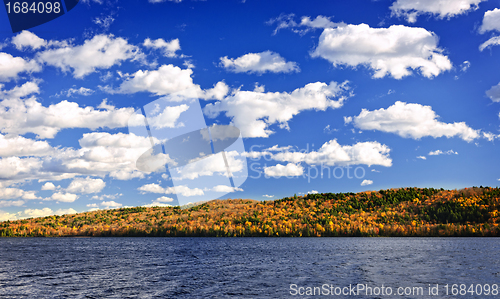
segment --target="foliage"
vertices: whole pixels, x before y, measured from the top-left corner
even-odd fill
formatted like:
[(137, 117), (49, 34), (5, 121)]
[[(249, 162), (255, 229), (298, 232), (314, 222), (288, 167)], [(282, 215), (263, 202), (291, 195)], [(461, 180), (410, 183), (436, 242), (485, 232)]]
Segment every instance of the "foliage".
[(273, 201), (237, 200), (215, 200), (184, 209), (178, 207), (126, 208), (89, 212), (77, 214), (0, 222), (0, 236), (12, 237), (21, 236), (195, 236), (217, 237), (284, 236), (290, 237), (311, 236), (494, 236), (500, 235), (499, 223), (500, 188), (474, 187), (461, 190), (450, 190), (427, 188), (405, 188), (355, 193), (327, 193), (288, 197)]

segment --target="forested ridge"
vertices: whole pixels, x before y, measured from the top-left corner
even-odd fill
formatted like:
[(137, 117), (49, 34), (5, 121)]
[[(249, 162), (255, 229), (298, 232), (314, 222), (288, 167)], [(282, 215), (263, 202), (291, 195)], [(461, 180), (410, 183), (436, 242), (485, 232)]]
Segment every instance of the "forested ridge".
[(315, 236), (319, 237), (342, 236), (500, 236), (499, 220), (500, 188), (481, 187), (450, 190), (427, 188), (405, 188), (355, 193), (327, 193), (288, 197), (272, 201), (261, 201), (241, 199), (215, 200), (185, 209), (178, 207), (142, 207), (101, 210), (69, 215), (55, 216), (0, 222), (0, 237), (47, 236), (157, 236), (258, 237), (270, 236), (275, 237), (288, 237)]

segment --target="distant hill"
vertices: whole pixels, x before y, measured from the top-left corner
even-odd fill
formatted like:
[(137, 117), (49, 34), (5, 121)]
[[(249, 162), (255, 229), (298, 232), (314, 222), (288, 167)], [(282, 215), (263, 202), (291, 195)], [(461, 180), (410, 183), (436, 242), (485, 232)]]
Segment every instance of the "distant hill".
[(355, 193), (337, 193), (309, 194), (305, 196), (294, 196), (272, 201), (259, 201), (244, 199), (214, 200), (183, 209), (179, 207), (142, 207), (95, 211), (69, 215), (44, 217), (13, 221), (0, 222), (0, 236), (192, 236), (281, 236), (293, 237), (308, 236), (495, 236), (500, 236), (499, 222), (500, 188), (474, 187), (460, 190), (405, 188)]

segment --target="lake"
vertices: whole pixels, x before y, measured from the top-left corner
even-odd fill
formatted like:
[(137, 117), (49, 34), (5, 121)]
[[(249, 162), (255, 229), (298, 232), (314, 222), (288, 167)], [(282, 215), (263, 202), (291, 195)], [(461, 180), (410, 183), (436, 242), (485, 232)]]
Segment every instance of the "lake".
[(0, 238), (0, 298), (292, 298), (296, 297), (379, 298), (451, 298), (452, 292), (459, 298), (499, 298), (500, 272), (500, 239), (496, 238)]

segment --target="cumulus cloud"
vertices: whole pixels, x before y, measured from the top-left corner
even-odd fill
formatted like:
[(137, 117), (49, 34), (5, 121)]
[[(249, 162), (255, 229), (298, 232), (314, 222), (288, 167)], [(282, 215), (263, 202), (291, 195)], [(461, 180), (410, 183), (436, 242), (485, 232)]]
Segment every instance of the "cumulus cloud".
[(53, 96), (58, 97), (64, 96), (67, 97), (73, 97), (73, 95), (89, 96), (93, 94), (94, 92), (94, 90), (83, 87), (79, 87), (81, 88), (70, 88), (66, 90), (61, 91)]
[(156, 70), (140, 70), (131, 75), (127, 75), (127, 79), (120, 85), (118, 89), (114, 90), (107, 87), (105, 90), (110, 93), (119, 93), (130, 94), (140, 92), (149, 92), (158, 95), (168, 95), (173, 94), (189, 98), (214, 98), (219, 99), (226, 95), (228, 90), (227, 86), (222, 82), (217, 83), (213, 89), (206, 90), (202, 90), (199, 85), (194, 84), (191, 76), (193, 72), (192, 69), (182, 69), (176, 66), (170, 64), (161, 66)]
[(299, 176), (303, 175), (304, 171), (304, 168), (300, 165), (299, 165), (292, 163), (287, 163), (289, 164), (285, 165), (278, 164), (274, 166), (264, 167), (264, 172), (266, 176), (273, 177), (292, 177)]
[(113, 209), (122, 207), (122, 204), (114, 201), (104, 201), (99, 205), (105, 209)]
[[(151, 147), (148, 137), (139, 137), (132, 134), (125, 134), (121, 133), (113, 134), (102, 132), (86, 133), (80, 140), (81, 149), (69, 148), (55, 148), (50, 156), (31, 156), (23, 158), (16, 156), (0, 158), (0, 179), (10, 183), (30, 180), (55, 181), (73, 178), (77, 176), (108, 176), (120, 180), (129, 180), (133, 178), (143, 178), (145, 173), (137, 170), (136, 161), (143, 153)], [(77, 188), (76, 184), (77, 180), (71, 190), (76, 192)], [(95, 181), (99, 185), (104, 185), (98, 181)]]
[(335, 67), (344, 65), (352, 67), (364, 65), (375, 71), (373, 78), (381, 78), (387, 75), (399, 79), (412, 74), (410, 69), (419, 70), (424, 77), (431, 78), (451, 69), (452, 65), (448, 57), (442, 54), (442, 49), (438, 48), (438, 37), (433, 33), (423, 28), (416, 28), (399, 25), (394, 25), (388, 28), (371, 28), (367, 24), (351, 25), (335, 28), (326, 28), (320, 36), (318, 47), (311, 53), (311, 57), (321, 57), (331, 62)]
[(418, 159), (426, 160), (427, 158), (424, 156), (417, 156)]
[(495, 9), (487, 11), (484, 14), (483, 20), (481, 25), (478, 31), (482, 34), (487, 32), (488, 31), (496, 31), (500, 32), (500, 10), (499, 8), (495, 8)]
[(175, 52), (181, 50), (179, 39), (174, 39), (168, 42), (167, 42), (161, 38), (154, 40), (148, 38), (144, 41), (143, 45), (144, 47), (156, 49), (158, 50), (162, 50), (165, 57), (168, 57), (172, 58), (177, 56)]
[(374, 165), (379, 165), (387, 167), (392, 166), (392, 161), (389, 156), (390, 148), (377, 142), (361, 142), (351, 145), (340, 145), (335, 138), (325, 143), (316, 151), (307, 151), (309, 152), (299, 151), (285, 150), (275, 153), (266, 150), (262, 152), (249, 152), (248, 155), (254, 158), (267, 155), (273, 160), (282, 162), (299, 163), (303, 162), (312, 165), (340, 166), (364, 164), (369, 166)]
[(144, 193), (170, 194), (174, 194), (177, 193), (187, 197), (191, 196), (195, 196), (204, 195), (204, 191), (198, 188), (190, 188), (185, 185), (164, 188), (157, 184), (153, 183), (150, 184), (147, 184), (142, 186), (138, 188), (138, 190)]
[(341, 107), (347, 97), (347, 92), (348, 88), (346, 84), (339, 84), (335, 82), (328, 84), (320, 82), (306, 84), (303, 88), (296, 89), (290, 93), (284, 92), (264, 92), (263, 87), (260, 87), (253, 91), (245, 91), (237, 90), (220, 101), (213, 104), (209, 104), (205, 106), (204, 111), (209, 117), (215, 118), (219, 114), (224, 112), (226, 116), (232, 118), (232, 124), (240, 129), (243, 137), (268, 137), (274, 132), (268, 127), (273, 124), (277, 124), (282, 128), (288, 129), (288, 122), (296, 115), (305, 110), (315, 110), (324, 111), (329, 108), (335, 109)]
[(46, 182), (41, 188), (41, 190), (55, 190), (56, 188), (56, 186), (51, 182)]
[(300, 70), (296, 62), (288, 62), (277, 53), (269, 51), (265, 51), (260, 53), (249, 53), (237, 58), (229, 58), (226, 56), (220, 58), (220, 65), (230, 72), (239, 73), (253, 73), (262, 74), (268, 72), (281, 73), (299, 72)]
[(52, 200), (60, 202), (65, 202), (70, 203), (75, 201), (78, 197), (78, 195), (70, 193), (66, 193), (59, 192), (55, 193), (49, 198), (44, 199), (47, 200)]
[(273, 195), (269, 195), (266, 194), (262, 196), (268, 198), (272, 198), (275, 196)]
[[(193, 180), (203, 176), (212, 176), (217, 175), (228, 176), (226, 165), (221, 155), (212, 155), (210, 156), (186, 165), (181, 168), (172, 169), (171, 175), (177, 180), (181, 180), (186, 179)], [(238, 173), (244, 170), (246, 160), (239, 157), (239, 153), (236, 151), (227, 151), (225, 154), (229, 169), (232, 174)]]
[(107, 69), (126, 60), (137, 60), (143, 58), (138, 47), (130, 44), (125, 39), (111, 35), (96, 35), (91, 39), (86, 41), (81, 45), (75, 46), (71, 45), (67, 45), (54, 49), (48, 49), (38, 53), (36, 58), (40, 61), (58, 68), (65, 72), (73, 70), (73, 76), (80, 79), (94, 72), (98, 69)]
[(26, 60), (20, 57), (15, 57), (7, 53), (0, 52), (0, 81), (9, 81), (13, 79), (17, 80), (20, 73), (27, 73), (38, 72), (42, 69), (40, 65), (34, 60)]
[(487, 0), (422, 0), (418, 1), (410, 0), (396, 0), (391, 6), (392, 15), (405, 17), (409, 23), (414, 23), (419, 15), (426, 14), (436, 15), (439, 19), (448, 18), (467, 13), (472, 10), (477, 10), (479, 3)]
[(0, 133), (0, 157), (27, 156), (45, 156), (54, 153), (53, 148), (45, 141), (37, 141), (27, 138), (20, 136), (11, 136), (8, 138)]
[(36, 50), (46, 46), (48, 44), (45, 40), (30, 32), (25, 30), (23, 30), (23, 31), (12, 38), (12, 44), (14, 44), (16, 48), (17, 49), (22, 51), (23, 50), (27, 48), (31, 48), (32, 50)]
[(363, 180), (361, 183), (361, 187), (362, 186), (372, 185), (373, 183), (373, 181), (371, 180), (365, 180), (367, 179)]
[(106, 31), (110, 28), (111, 24), (113, 23), (115, 19), (111, 16), (113, 15), (107, 15), (109, 16), (105, 16), (97, 17), (92, 20), (94, 24), (98, 25)]
[(479, 46), (479, 50), (482, 51), (487, 48), (491, 46), (500, 45), (500, 36), (495, 36), (491, 38), (490, 39), (483, 43)]
[[(496, 8), (494, 10), (486, 11), (484, 15), (482, 23), (479, 29), (479, 33), (483, 34), (489, 31), (495, 31), (500, 32), (500, 9)], [(487, 48), (491, 46), (500, 45), (500, 36), (493, 36), (485, 42), (479, 46), (479, 50), (482, 51)]]
[(54, 138), (59, 131), (66, 128), (86, 128), (94, 130), (98, 128), (113, 128), (126, 127), (130, 116), (134, 113), (134, 108), (115, 108), (104, 110), (97, 110), (92, 107), (80, 107), (78, 103), (65, 100), (55, 104), (45, 107), (33, 97), (25, 100), (15, 99), (3, 100), (0, 104), (0, 127), (2, 133), (21, 135), (28, 133), (32, 133), (36, 134), (38, 138)]
[(86, 178), (78, 178), (74, 179), (66, 189), (67, 192), (74, 193), (82, 193), (86, 194), (95, 193), (99, 193), (106, 185), (106, 183), (101, 179), (95, 179), (88, 177)]
[[(4, 187), (0, 188), (0, 199), (20, 199), (27, 200), (38, 199), (36, 196), (36, 191), (26, 191), (22, 189), (16, 188), (2, 188)], [(24, 203), (20, 201), (16, 204), (15, 202), (13, 205), (20, 205)], [(5, 207), (5, 203), (4, 201), (4, 205)]]
[(16, 86), (10, 90), (4, 90), (4, 85), (0, 83), (0, 96), (3, 100), (10, 99), (17, 99), (25, 97), (32, 94), (36, 94), (40, 93), (40, 90), (37, 82), (29, 81), (24, 83), (24, 84), (20, 86)]
[(442, 155), (444, 154), (449, 155), (453, 154), (458, 155), (458, 153), (452, 150), (449, 150), (444, 152), (440, 150), (436, 150), (434, 151), (430, 151), (428, 155)]
[(43, 217), (53, 215), (54, 213), (50, 208), (46, 207), (42, 209), (25, 209), (23, 213), (26, 218), (29, 217), (35, 217), (33, 218), (39, 217)]
[(225, 185), (218, 185), (206, 191), (212, 191), (224, 193), (227, 193), (239, 191), (243, 191), (243, 189), (235, 187), (233, 187)]
[(276, 24), (277, 27), (273, 33), (274, 36), (278, 31), (282, 29), (289, 28), (294, 32), (302, 35), (310, 31), (320, 28), (334, 28), (340, 26), (345, 26), (345, 23), (341, 22), (340, 23), (331, 21), (332, 17), (328, 17), (319, 15), (314, 19), (308, 16), (303, 16), (300, 22), (295, 22), (295, 14), (282, 14), (278, 17), (270, 20), (265, 24), (271, 25)]
[(395, 104), (386, 109), (382, 108), (377, 110), (371, 111), (364, 108), (358, 116), (345, 118), (346, 123), (353, 123), (354, 126), (362, 130), (375, 130), (392, 133), (396, 134), (404, 138), (408, 138), (419, 139), (423, 137), (459, 137), (468, 142), (480, 137), (480, 130), (475, 130), (471, 128), (464, 122), (445, 123), (438, 120), (439, 116), (433, 111), (431, 106), (427, 106), (416, 104), (397, 101)]
[(12, 213), (10, 213), (3, 211), (0, 210), (0, 221), (14, 220), (18, 219), (17, 218), (16, 214)]

